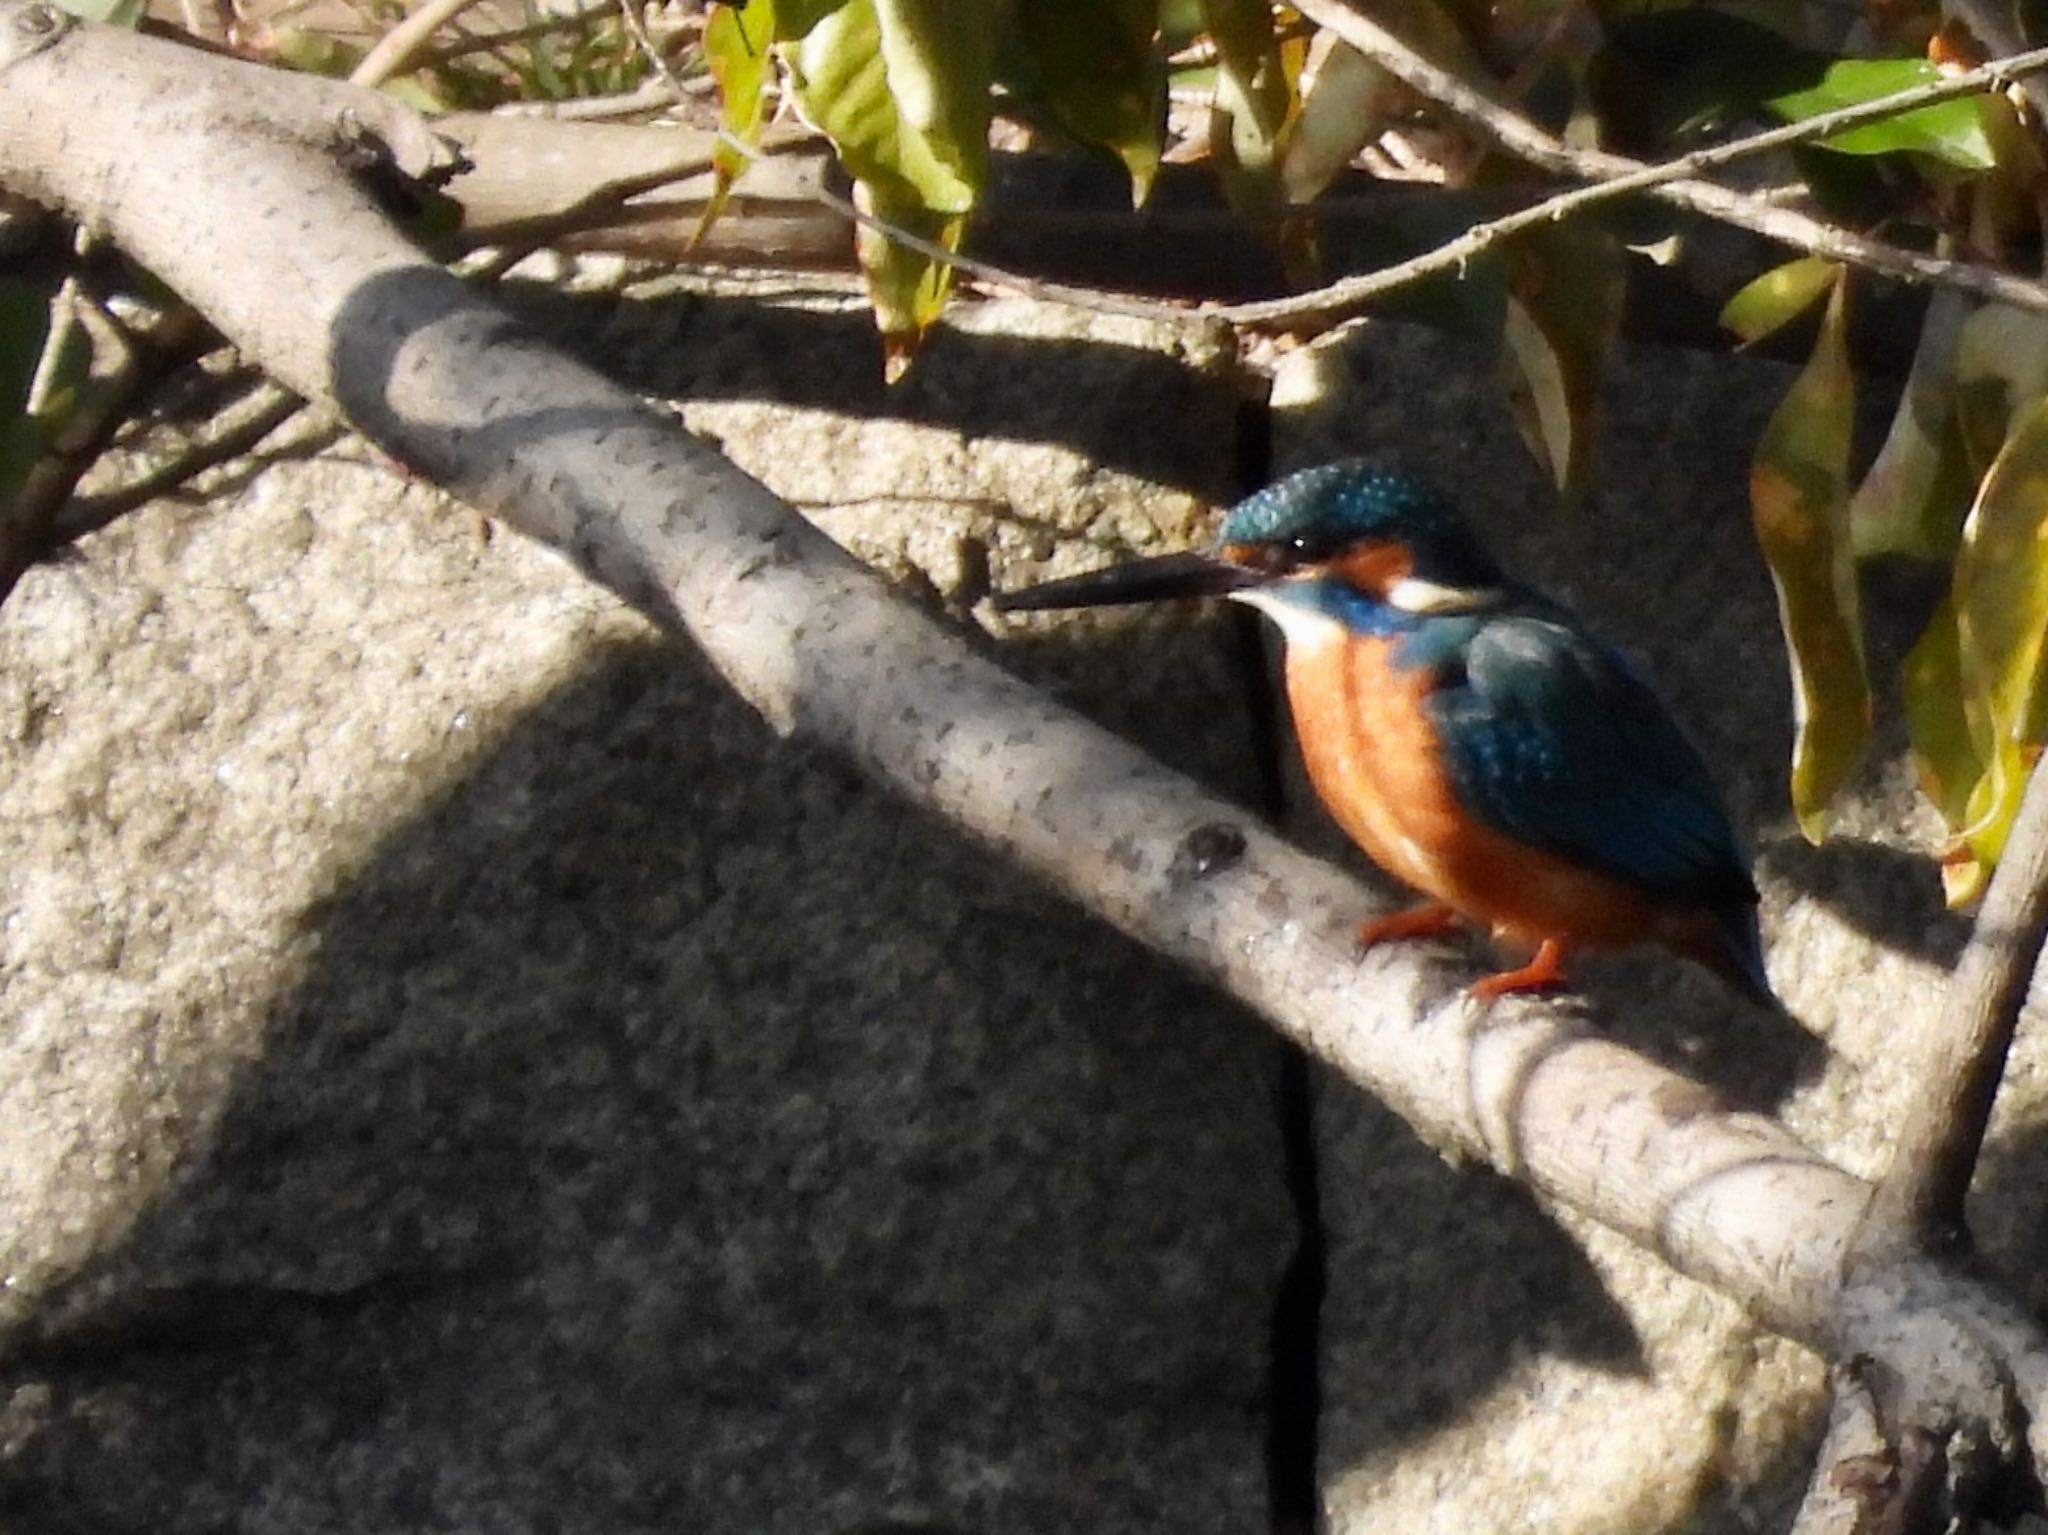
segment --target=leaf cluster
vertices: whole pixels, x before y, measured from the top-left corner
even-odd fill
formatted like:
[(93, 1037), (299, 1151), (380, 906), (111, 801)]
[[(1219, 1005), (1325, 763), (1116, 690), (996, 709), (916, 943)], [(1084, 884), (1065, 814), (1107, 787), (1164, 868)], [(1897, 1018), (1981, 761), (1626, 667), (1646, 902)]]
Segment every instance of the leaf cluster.
[[(1166, 160), (1208, 163), (1246, 228), (1305, 287), (1333, 278), (1315, 217), (1359, 175), (1434, 183), (1436, 195), (1383, 218), (1363, 242), (1388, 263), (1420, 254), (1557, 193), (1558, 166), (1536, 167), (1383, 58), (1272, 0), (747, 0), (709, 6), (683, 68), (709, 72), (723, 133), (707, 227), (779, 112), (797, 112), (831, 141), (865, 217), (853, 237), (894, 378), (948, 301), (957, 255), (990, 188), (992, 134), (1107, 158), (1142, 205)], [(1884, 555), (1938, 562), (1951, 572), (1950, 596), (1906, 661), (1900, 687), (1921, 778), (1955, 835), (1946, 865), (1952, 897), (1970, 897), (1998, 854), (2047, 723), (2048, 318), (1944, 291), (1929, 308), (1910, 383), (1881, 453), (1859, 476), (1850, 460), (1856, 389), (1848, 329), (1867, 281), (1841, 261), (1808, 254), (1765, 271), (1729, 298), (1722, 317), (1738, 342), (1760, 341), (1815, 313), (1811, 356), (1758, 444), (1750, 487), (1758, 539), (1777, 582), (1798, 710), (1790, 795), (1807, 835), (1824, 835), (1830, 804), (1856, 770), (1870, 729), (1873, 687), (1861, 640), (1859, 563)], [(1895, 0), (1843, 26), (1840, 7), (1604, 0), (1355, 0), (1380, 28), (1470, 91), (1572, 146), (1659, 163), (1930, 83), (1986, 51), (1929, 0)], [(1488, 341), (1529, 448), (1567, 499), (1587, 486), (1603, 372), (1643, 263), (1683, 263), (1698, 217), (1636, 196), (1513, 229), (1391, 303)], [(1876, 230), (1903, 249), (2003, 271), (2038, 271), (2045, 186), (2038, 130), (2005, 94), (1984, 92), (1915, 106), (1749, 160), (1742, 189), (1848, 230)], [(667, 65), (610, 9), (553, 15), (524, 0), (525, 24), (426, 50), (388, 88), (430, 109), (623, 93)], [(46, 455), (91, 364), (50, 289), (0, 291), (0, 493)], [(278, 63), (348, 75), (364, 57), (352, 41), (280, 28), (261, 41)]]
[[(1424, 176), (1470, 207), (1539, 195), (1552, 184), (1341, 40), (1268, 0), (753, 0), (715, 7), (704, 40), (735, 141), (755, 139), (779, 92), (831, 139), (872, 215), (929, 243), (915, 250), (868, 226), (857, 241), (895, 374), (948, 295), (948, 264), (987, 185), (989, 125), (999, 113), (1120, 160), (1141, 202), (1164, 153), (1210, 158), (1233, 203), (1308, 283), (1324, 275), (1305, 211), (1344, 173)], [(1850, 464), (1856, 381), (1847, 343), (1852, 274), (1841, 262), (1805, 256), (1761, 274), (1726, 304), (1724, 323), (1747, 344), (1818, 308), (1813, 353), (1758, 444), (1751, 488), (1757, 535), (1778, 586), (1798, 709), (1790, 792), (1802, 829), (1823, 836), (1830, 803), (1856, 770), (1871, 726), (1871, 684), (1860, 631), (1858, 562), (1897, 553), (1950, 565), (1953, 591), (1904, 667), (1905, 712), (1924, 782), (1956, 835), (1946, 868), (1952, 898), (1972, 896), (1996, 857), (2048, 719), (2042, 636), (2048, 621), (2048, 435), (2048, 322), (2009, 307), (1938, 297), (1908, 392), (1881, 456), (1859, 480)], [(1984, 50), (1945, 28), (1933, 0), (1891, 5), (1839, 36), (1801, 8), (1547, 0), (1381, 0), (1358, 8), (1458, 79), (1575, 143), (1655, 160), (1930, 84)], [(1441, 283), (1434, 316), (1495, 340), (1506, 390), (1532, 450), (1567, 497), (1584, 489), (1597, 425), (1595, 403), (1636, 263), (1681, 259), (1695, 228), (1684, 216), (1625, 201), (1607, 211), (1518, 232)], [(2042, 164), (2031, 129), (2005, 95), (1982, 93), (1920, 106), (1801, 144), (1763, 165), (1783, 195), (1849, 228), (1879, 227), (1911, 249), (2023, 268), (2039, 264)], [(1431, 210), (1380, 234), (1396, 257), (1442, 239), (1443, 219)], [(1168, 94), (1204, 101), (1207, 120), (1175, 125)]]

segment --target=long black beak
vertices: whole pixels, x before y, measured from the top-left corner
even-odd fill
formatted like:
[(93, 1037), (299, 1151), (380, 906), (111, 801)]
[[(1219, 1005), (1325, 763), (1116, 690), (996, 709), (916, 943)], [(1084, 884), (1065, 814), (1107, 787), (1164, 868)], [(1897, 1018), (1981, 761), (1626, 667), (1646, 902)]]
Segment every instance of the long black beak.
[(1189, 552), (1132, 561), (1093, 572), (996, 595), (992, 601), (999, 612), (1012, 612), (1140, 603), (1160, 600), (1216, 596), (1260, 584), (1265, 578), (1258, 573), (1206, 553)]

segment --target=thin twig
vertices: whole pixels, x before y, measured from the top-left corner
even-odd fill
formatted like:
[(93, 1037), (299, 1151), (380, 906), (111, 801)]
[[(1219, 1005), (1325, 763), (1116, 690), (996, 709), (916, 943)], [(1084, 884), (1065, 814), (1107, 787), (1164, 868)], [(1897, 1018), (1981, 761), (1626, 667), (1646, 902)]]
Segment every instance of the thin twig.
[[(1414, 258), (1283, 299), (1202, 306), (1201, 313), (1226, 323), (1248, 325), (1329, 323), (1356, 313), (1389, 292), (1461, 265), (1518, 230), (1568, 217), (1607, 199), (1640, 191), (1799, 249), (1848, 262), (1907, 281), (1954, 287), (2032, 310), (2048, 313), (2048, 284), (1888, 244), (1743, 192), (1695, 179), (1700, 171), (1990, 88), (2048, 64), (2048, 48), (1990, 62), (1961, 76), (1936, 81), (1652, 165), (1597, 151), (1573, 148), (1424, 59), (1383, 28), (1334, 0), (1308, 0), (1298, 9), (1513, 153), (1544, 170), (1594, 185), (1575, 187), (1532, 206), (1477, 226)], [(874, 217), (827, 188), (808, 194), (832, 211), (929, 259), (1032, 298), (1098, 312), (1152, 319), (1184, 317), (1187, 308), (1034, 278), (952, 251)], [(620, 7), (645, 56), (680, 99), (686, 89), (627, 4)], [(757, 148), (719, 129), (718, 138), (751, 161), (765, 158)]]
[(191, 447), (174, 460), (123, 485), (93, 495), (76, 497), (57, 515), (49, 529), (48, 547), (55, 549), (105, 527), (151, 500), (173, 493), (200, 474), (249, 452), (305, 406), (303, 398), (266, 381), (254, 392), (257, 402), (243, 418)]
[(1354, 286), (1375, 292), (1455, 266), (1520, 230), (1546, 222), (1558, 222), (1596, 203), (1696, 177), (1701, 173), (1782, 147), (1818, 140), (1860, 125), (2002, 85), (2027, 70), (2048, 66), (2048, 47), (1985, 64), (1968, 72), (1818, 115), (1604, 179), (1553, 196), (1530, 207), (1478, 226), (1409, 262), (1338, 283), (1286, 303), (1351, 294)]
[[(1301, 0), (1300, 10), (1502, 148), (1543, 170), (1582, 181), (1631, 180), (1631, 186), (1669, 203), (1747, 229), (1785, 245), (1907, 281), (1955, 287), (2030, 310), (2048, 313), (2048, 285), (1977, 265), (1931, 256), (1879, 241), (1714, 183), (1690, 178), (1686, 156), (1669, 178), (1661, 168), (1602, 151), (1574, 148), (1425, 59), (1392, 33), (1338, 0)], [(1232, 307), (1219, 316), (1240, 323), (1268, 323), (1349, 311), (1399, 283), (1414, 280), (1418, 263), (1426, 273), (1470, 256), (1469, 250), (1440, 262), (1434, 253), (1383, 271), (1341, 281), (1298, 299)], [(1995, 81), (2029, 66), (2008, 60), (1985, 66)], [(1798, 140), (1801, 135), (1774, 128), (1767, 148)], [(1721, 146), (1716, 165), (1741, 157), (1738, 145)], [(1895, 104), (1871, 102), (1874, 116), (1891, 115)], [(1792, 127), (1811, 130), (1812, 120)], [(1839, 131), (1839, 121), (1821, 132)]]
[(148, 331), (123, 330), (126, 352), (108, 373), (92, 381), (61, 420), (58, 439), (37, 459), (6, 509), (5, 526), (0, 531), (0, 601), (4, 601), (24, 571), (52, 548), (54, 523), (83, 476), (109, 445), (141, 399), (170, 373), (201, 355), (210, 332), (195, 310), (174, 301)]
[[(637, 117), (665, 110), (673, 104), (673, 94), (667, 83), (659, 79), (650, 79), (628, 92), (609, 96), (572, 98), (559, 101), (523, 101), (508, 103), (492, 109), (492, 115), (511, 117), (538, 117), (564, 121), (581, 120), (607, 120)], [(682, 82), (700, 95), (711, 88), (709, 76)]]
[(1928, 1036), (1927, 1058), (1910, 1074), (1919, 1087), (1895, 1140), (1892, 1158), (1859, 1233), (1858, 1254), (1881, 1258), (1914, 1247), (1926, 1250), (1953, 1241), (1963, 1230), (1964, 1203), (2022, 1004), (2048, 932), (2048, 773), (2032, 772), (2015, 822), (1950, 987), (1941, 1018)]
[(418, 54), (436, 31), (479, 0), (429, 0), (421, 9), (409, 15), (376, 43), (349, 75), (349, 83), (374, 88), (412, 67)]
[[(1941, 10), (1944, 16), (1960, 22), (1972, 32), (1990, 55), (2014, 55), (2024, 46), (2025, 37), (2008, 7), (2004, 12), (1983, 0), (1943, 0)], [(2039, 75), (2012, 81), (2031, 116), (2037, 135), (2048, 130), (2048, 92), (2044, 92)]]

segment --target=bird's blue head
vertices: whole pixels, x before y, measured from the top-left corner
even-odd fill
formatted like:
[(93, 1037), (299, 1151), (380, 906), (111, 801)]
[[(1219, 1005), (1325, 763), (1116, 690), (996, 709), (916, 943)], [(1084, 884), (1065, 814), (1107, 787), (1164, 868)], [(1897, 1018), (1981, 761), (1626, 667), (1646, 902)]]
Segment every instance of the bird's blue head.
[(996, 603), (1005, 612), (1226, 594), (1259, 607), (1284, 623), (1304, 611), (1335, 617), (1355, 628), (1412, 625), (1424, 615), (1471, 611), (1501, 598), (1504, 579), (1446, 502), (1419, 481), (1353, 459), (1299, 472), (1243, 500), (1228, 515), (1210, 552), (1160, 556), (1005, 594)]
[(1351, 459), (1296, 473), (1245, 499), (1229, 512), (1218, 539), (1225, 560), (1276, 576), (1321, 577), (1342, 581), (1381, 599), (1401, 581), (1410, 595), (1480, 593), (1499, 587), (1502, 575), (1446, 501), (1421, 481)]

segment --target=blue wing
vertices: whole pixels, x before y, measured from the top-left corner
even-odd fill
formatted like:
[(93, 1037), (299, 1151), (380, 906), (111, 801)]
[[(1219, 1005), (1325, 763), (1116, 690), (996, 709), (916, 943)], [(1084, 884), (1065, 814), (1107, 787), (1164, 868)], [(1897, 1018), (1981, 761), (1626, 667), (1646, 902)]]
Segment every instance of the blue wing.
[(1468, 811), (1491, 828), (1667, 901), (1725, 911), (1757, 900), (1741, 843), (1731, 828), (1703, 762), (1654, 692), (1627, 661), (1557, 612), (1472, 615), (1460, 643), (1432, 657), (1439, 680), (1427, 706), (1444, 748), (1453, 792)]

